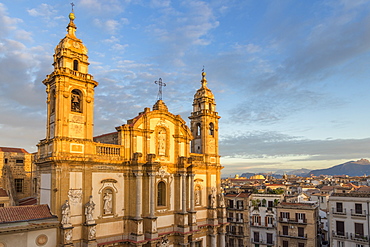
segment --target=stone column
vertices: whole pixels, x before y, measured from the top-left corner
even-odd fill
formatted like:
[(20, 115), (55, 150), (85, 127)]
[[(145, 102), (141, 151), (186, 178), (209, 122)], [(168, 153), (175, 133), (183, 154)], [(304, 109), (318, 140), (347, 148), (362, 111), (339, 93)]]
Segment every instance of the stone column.
[(217, 246), (216, 241), (216, 235), (215, 234), (211, 234), (210, 236), (211, 240), (211, 242), (210, 246)]
[(155, 173), (148, 173), (149, 177), (149, 198), (150, 196), (149, 203), (149, 215), (150, 217), (154, 217), (154, 210), (155, 206), (154, 197), (155, 199), (154, 177)]
[(194, 210), (194, 178), (195, 174), (190, 174), (188, 175), (190, 182), (189, 180), (190, 200), (190, 204), (189, 209), (190, 207), (190, 212), (193, 212)]
[(135, 219), (141, 219), (142, 211), (142, 174), (143, 176), (142, 172), (137, 172), (133, 174), (136, 176), (136, 190), (137, 194), (136, 201), (136, 210)]
[(220, 247), (225, 247), (225, 231), (224, 233), (223, 231), (219, 233), (220, 245)]
[(186, 213), (186, 208), (187, 210), (186, 205), (186, 174), (180, 174), (181, 178), (182, 188), (182, 213)]

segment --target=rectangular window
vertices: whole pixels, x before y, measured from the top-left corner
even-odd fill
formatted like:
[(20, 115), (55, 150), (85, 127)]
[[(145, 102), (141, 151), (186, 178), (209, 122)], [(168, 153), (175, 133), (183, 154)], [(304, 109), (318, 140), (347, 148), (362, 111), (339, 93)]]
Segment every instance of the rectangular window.
[(283, 241), (283, 247), (289, 247), (289, 242), (287, 241)]
[(267, 244), (273, 244), (273, 234), (272, 233), (268, 233), (266, 234)]
[(344, 247), (344, 242), (340, 241), (337, 242), (337, 247)]
[(336, 227), (337, 235), (344, 236), (345, 236), (344, 222), (342, 221), (336, 221)]
[(33, 180), (33, 184), (34, 188), (33, 186), (34, 190), (34, 194), (37, 194), (37, 188), (38, 190), (37, 185), (37, 178), (34, 178)]
[(302, 227), (298, 227), (298, 237), (304, 237), (304, 228)]
[(355, 206), (355, 214), (362, 214), (362, 204), (360, 204), (356, 203)]
[(305, 213), (296, 213), (296, 217), (297, 221), (304, 221), (306, 217), (305, 218)]
[(14, 181), (15, 185), (15, 189), (17, 193), (22, 193), (23, 191), (23, 184), (24, 180), (22, 179), (15, 179)]
[(7, 164), (8, 163), (8, 159), (6, 157), (5, 159), (5, 164)]
[(243, 213), (237, 213), (237, 220), (242, 222), (243, 220)]
[(273, 223), (273, 217), (271, 216), (267, 216), (267, 224), (272, 225)]
[(343, 211), (343, 203), (341, 202), (337, 202), (336, 205), (336, 212), (342, 213)]
[(254, 242), (259, 242), (259, 232), (253, 232), (254, 240)]
[(238, 200), (237, 203), (237, 208), (240, 209), (244, 209), (243, 201), (242, 200)]
[(229, 204), (229, 208), (234, 208), (234, 200), (228, 200)]
[(285, 219), (289, 220), (290, 218), (290, 213), (288, 212), (282, 212), (281, 211), (280, 216), (283, 220)]
[(235, 240), (233, 238), (229, 238), (229, 247), (234, 247), (235, 245)]
[(355, 237), (358, 238), (363, 238), (364, 234), (364, 228), (362, 223), (355, 223)]
[(0, 203), (0, 207), (4, 207), (4, 203)]
[(268, 201), (268, 207), (271, 207), (269, 208), (273, 207), (273, 201)]
[(18, 164), (23, 164), (25, 162), (22, 160), (17, 159), (16, 162)]
[(238, 246), (240, 247), (244, 247), (243, 239), (238, 239)]
[(304, 243), (298, 243), (298, 247), (304, 247), (305, 246)]
[(239, 227), (239, 235), (244, 235), (244, 231), (243, 227)]
[(288, 234), (288, 226), (283, 226), (283, 235), (287, 236)]

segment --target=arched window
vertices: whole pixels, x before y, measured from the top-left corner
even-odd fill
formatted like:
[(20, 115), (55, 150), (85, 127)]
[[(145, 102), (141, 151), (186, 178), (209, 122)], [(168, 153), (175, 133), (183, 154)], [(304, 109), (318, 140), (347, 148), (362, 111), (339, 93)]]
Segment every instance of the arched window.
[(50, 112), (51, 114), (55, 112), (55, 90), (53, 89), (50, 94)]
[(114, 210), (113, 212), (114, 198), (114, 194), (113, 189), (108, 187), (109, 188), (104, 189), (102, 195), (102, 209), (103, 215), (109, 215), (113, 214)]
[(73, 89), (71, 95), (71, 111), (78, 112), (82, 113), (82, 94), (79, 90)]
[(198, 103), (198, 108), (199, 112), (201, 109), (201, 105), (202, 104)]
[(201, 135), (201, 125), (202, 124), (198, 123), (196, 125), (196, 136), (197, 136)]
[(212, 111), (212, 105), (213, 104), (209, 103), (209, 110)]
[(157, 188), (157, 206), (166, 206), (166, 186), (165, 182), (162, 181), (158, 183)]
[(214, 124), (211, 122), (209, 125), (209, 135), (212, 135), (213, 137), (214, 133)]
[(73, 70), (78, 71), (78, 62), (79, 61), (75, 60), (73, 62)]

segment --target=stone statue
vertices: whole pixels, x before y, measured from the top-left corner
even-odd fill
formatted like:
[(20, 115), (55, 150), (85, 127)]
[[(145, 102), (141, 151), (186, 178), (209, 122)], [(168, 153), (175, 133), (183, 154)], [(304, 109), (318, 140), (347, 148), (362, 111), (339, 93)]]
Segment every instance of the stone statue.
[(211, 201), (210, 199), (210, 204), (211, 208), (216, 208), (216, 190), (213, 186), (212, 191), (210, 197)]
[(105, 192), (105, 194), (103, 198), (104, 202), (104, 207), (103, 205), (104, 213), (105, 214), (111, 214), (112, 212), (112, 194), (108, 192)]
[(62, 212), (62, 218), (61, 223), (62, 225), (66, 225), (70, 224), (70, 206), (68, 200), (66, 200), (64, 204), (63, 204), (61, 208)]
[(85, 205), (85, 209), (86, 223), (93, 223), (94, 221), (93, 217), (93, 213), (95, 208), (95, 204), (92, 199), (92, 196), (89, 197), (89, 203), (88, 201)]
[(201, 190), (197, 189), (195, 191), (195, 203), (196, 205), (200, 205), (200, 191)]
[(223, 208), (224, 206), (225, 208), (225, 201), (223, 192), (222, 191), (219, 195), (219, 206)]

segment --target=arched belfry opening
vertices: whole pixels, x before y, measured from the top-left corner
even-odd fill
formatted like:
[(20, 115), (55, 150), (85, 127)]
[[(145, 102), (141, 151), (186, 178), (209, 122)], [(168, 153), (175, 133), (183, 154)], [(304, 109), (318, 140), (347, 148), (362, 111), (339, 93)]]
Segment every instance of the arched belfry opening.
[(80, 90), (74, 89), (71, 93), (71, 111), (73, 112), (77, 112), (82, 113), (82, 94)]
[(74, 60), (73, 63), (73, 69), (74, 71), (78, 71), (79, 63), (77, 60)]

